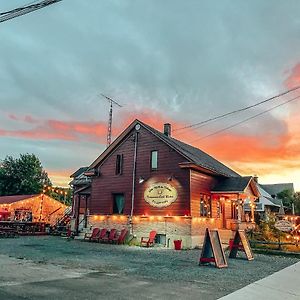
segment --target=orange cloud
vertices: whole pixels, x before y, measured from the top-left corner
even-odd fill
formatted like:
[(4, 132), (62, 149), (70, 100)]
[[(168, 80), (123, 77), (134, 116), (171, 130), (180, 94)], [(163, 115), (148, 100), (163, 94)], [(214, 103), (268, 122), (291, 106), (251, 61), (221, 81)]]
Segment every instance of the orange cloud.
[(285, 81), (285, 86), (289, 87), (287, 88), (292, 88), (297, 86), (300, 85), (300, 63), (298, 63), (292, 68), (288, 77)]
[(54, 186), (68, 187), (68, 184), (71, 180), (70, 175), (76, 170), (47, 170), (48, 175), (51, 181)]
[[(286, 127), (285, 130), (279, 131), (273, 129), (271, 120), (269, 126), (266, 119), (263, 127), (256, 133), (228, 131), (213, 136), (206, 139), (198, 139), (207, 134), (203, 129), (200, 131), (193, 130), (181, 131), (174, 131), (173, 136), (188, 143), (192, 144), (218, 159), (242, 174), (251, 174), (258, 173), (258, 175), (280, 173), (282, 169), (289, 170), (293, 170), (299, 168), (300, 156), (300, 129), (298, 125), (298, 114), (296, 110), (285, 120), (281, 120), (282, 126)], [(105, 143), (107, 128), (106, 122), (78, 122), (55, 120), (38, 120), (34, 117), (29, 116), (23, 117), (11, 116), (11, 120), (28, 123), (34, 128), (26, 130), (10, 130), (0, 129), (0, 136), (11, 136), (32, 139), (48, 140), (87, 141), (100, 142)], [(168, 122), (172, 124), (172, 128), (179, 128), (186, 125), (171, 119), (160, 113), (153, 110), (127, 111), (123, 111), (114, 116), (113, 127), (113, 133), (115, 137), (127, 127), (133, 120), (137, 118), (162, 132), (164, 122)], [(69, 175), (67, 171), (67, 176), (63, 175), (59, 176), (67, 182)]]
[(34, 126), (30, 129), (12, 130), (0, 129), (0, 136), (18, 137), (37, 140), (60, 140), (73, 141), (86, 140), (96, 142), (104, 141), (104, 137), (106, 133), (106, 125), (102, 122), (77, 122), (69, 121), (51, 120), (47, 120), (37, 119), (31, 116), (20, 117), (12, 114), (8, 116), (10, 120), (26, 123), (30, 123)]

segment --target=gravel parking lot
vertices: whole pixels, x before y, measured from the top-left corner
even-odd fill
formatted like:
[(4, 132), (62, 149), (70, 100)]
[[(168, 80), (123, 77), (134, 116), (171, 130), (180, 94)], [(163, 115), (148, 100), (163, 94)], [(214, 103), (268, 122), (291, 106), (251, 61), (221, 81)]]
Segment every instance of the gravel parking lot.
[(208, 266), (199, 267), (198, 262), (201, 250), (178, 251), (161, 248), (146, 248), (89, 243), (74, 240), (68, 241), (59, 237), (45, 236), (38, 237), (22, 237), (14, 239), (0, 239), (0, 261), (1, 265), (0, 280), (0, 299), (39, 299), (43, 294), (45, 299), (130, 299), (134, 297), (140, 299), (196, 299), (216, 299), (299, 261), (297, 258), (256, 254), (254, 261), (247, 261), (243, 259), (230, 259), (228, 269), (218, 269)]

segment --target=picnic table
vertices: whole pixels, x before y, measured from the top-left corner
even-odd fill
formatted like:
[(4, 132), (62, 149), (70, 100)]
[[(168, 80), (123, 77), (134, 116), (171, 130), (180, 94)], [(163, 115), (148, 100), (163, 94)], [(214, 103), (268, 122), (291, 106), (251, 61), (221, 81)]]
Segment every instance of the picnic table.
[(0, 227), (0, 237), (4, 238), (17, 237), (18, 235), (18, 231), (17, 233), (16, 229), (9, 227)]
[(28, 222), (8, 221), (0, 221), (0, 234), (2, 234), (2, 236), (7, 236), (8, 232), (9, 233), (15, 232), (15, 235), (29, 235), (44, 234), (45, 232), (45, 224), (40, 222)]

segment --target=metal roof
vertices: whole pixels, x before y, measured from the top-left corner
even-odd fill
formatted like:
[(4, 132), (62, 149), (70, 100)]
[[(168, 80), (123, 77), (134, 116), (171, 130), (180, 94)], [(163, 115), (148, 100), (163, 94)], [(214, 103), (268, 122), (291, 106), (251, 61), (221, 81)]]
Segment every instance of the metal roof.
[(252, 176), (246, 176), (244, 177), (232, 177), (224, 179), (217, 184), (212, 190), (212, 192), (225, 192), (230, 193), (228, 192), (236, 193), (240, 193), (244, 192), (248, 185), (249, 185), (250, 181), (252, 178)]
[(277, 184), (261, 184), (262, 188), (266, 191), (272, 196), (274, 195), (275, 196), (279, 193), (285, 190), (292, 190), (290, 191), (294, 192), (294, 188), (293, 183), (281, 183)]

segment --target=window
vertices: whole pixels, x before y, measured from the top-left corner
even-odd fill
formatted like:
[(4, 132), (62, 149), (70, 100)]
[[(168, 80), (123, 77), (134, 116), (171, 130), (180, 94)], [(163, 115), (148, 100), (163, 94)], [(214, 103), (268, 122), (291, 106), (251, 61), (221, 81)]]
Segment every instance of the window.
[(165, 246), (166, 246), (166, 234), (157, 234), (155, 238), (155, 243), (158, 244)]
[(156, 170), (158, 167), (158, 151), (154, 150), (156, 151), (151, 151), (151, 170)]
[(115, 174), (117, 175), (121, 175), (123, 171), (123, 154), (121, 155), (117, 155), (116, 158), (116, 167)]
[(210, 196), (201, 194), (200, 197), (200, 216), (205, 217), (211, 217), (211, 198)]
[(232, 201), (231, 206), (231, 218), (234, 219), (238, 219), (238, 206), (236, 202)]
[(124, 212), (124, 207), (125, 201), (124, 194), (113, 194), (113, 214), (123, 214)]

